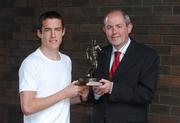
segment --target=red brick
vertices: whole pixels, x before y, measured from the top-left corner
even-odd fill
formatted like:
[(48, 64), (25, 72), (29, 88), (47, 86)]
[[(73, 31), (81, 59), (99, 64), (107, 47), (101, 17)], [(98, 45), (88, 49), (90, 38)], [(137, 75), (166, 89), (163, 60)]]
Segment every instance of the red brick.
[(102, 6), (106, 4), (104, 0), (91, 0), (91, 1), (90, 5), (95, 6)]
[(180, 66), (172, 66), (171, 69), (171, 74), (176, 75), (178, 75), (179, 77), (180, 73)]
[(34, 41), (32, 40), (36, 41), (39, 40), (39, 39), (36, 32), (29, 32), (31, 33), (26, 33), (26, 40)]
[(134, 28), (134, 33), (140, 34), (138, 33), (150, 34), (148, 33), (153, 34), (166, 34), (168, 35), (173, 34), (171, 35), (176, 34), (176, 35), (180, 34), (180, 26), (176, 25), (135, 25)]
[(3, 72), (11, 72), (11, 67), (8, 65), (0, 65), (0, 71)]
[(127, 5), (128, 2), (128, 5), (141, 5), (142, 3), (142, 1), (140, 0), (108, 0), (106, 1), (107, 5), (111, 6), (109, 5)]
[(28, 0), (28, 6), (31, 7), (42, 7), (43, 3), (43, 1), (41, 0)]
[(180, 4), (180, 1), (178, 0), (163, 0), (163, 3), (167, 5), (176, 5)]
[(132, 34), (132, 37), (137, 41), (141, 43), (148, 44), (161, 44), (162, 43), (161, 38), (161, 36), (159, 35), (145, 35), (139, 34), (141, 35), (136, 35)]
[(180, 76), (180, 66), (172, 66), (171, 69), (171, 74)]
[(174, 116), (160, 116), (160, 123), (179, 123), (179, 118)]
[(84, 24), (80, 25), (80, 32), (102, 32), (102, 25), (98, 24)]
[(171, 15), (167, 16), (163, 16), (162, 19), (164, 24), (180, 24), (180, 16), (174, 15), (173, 16)]
[(177, 46), (172, 46), (171, 51), (173, 55), (180, 55), (180, 45), (175, 45)]
[[(174, 106), (180, 106), (180, 97), (179, 96), (165, 95), (161, 95), (160, 98), (160, 105), (164, 105), (169, 107)], [(169, 114), (170, 116), (170, 113)]]
[(169, 36), (165, 36), (161, 37), (163, 38), (163, 43), (165, 44), (178, 45), (180, 44), (180, 43), (179, 39), (180, 41), (180, 36), (178, 35), (167, 35)]
[(18, 32), (14, 32), (13, 35), (13, 40), (26, 40), (26, 33)]
[(180, 55), (178, 54), (179, 55), (167, 56), (162, 56), (161, 59), (161, 64), (164, 65), (180, 65)]
[(150, 123), (159, 123), (159, 117), (156, 113), (156, 116), (155, 114), (151, 114), (148, 116), (149, 122)]
[(15, 0), (15, 7), (27, 7), (27, 0)]
[(160, 5), (162, 6), (154, 6), (153, 9), (153, 13), (157, 15), (157, 14), (160, 15), (171, 15), (172, 13), (172, 6), (164, 6)]
[(133, 21), (135, 24), (135, 25), (139, 24), (137, 25), (142, 24), (144, 25), (145, 24), (157, 24), (162, 23), (162, 16), (158, 15), (140, 15), (142, 16), (136, 15), (134, 15), (131, 17)]
[(161, 5), (162, 3), (162, 1), (160, 0), (143, 0), (143, 5)]
[(180, 86), (180, 76), (160, 76), (159, 81), (161, 85), (166, 85), (173, 86), (171, 85), (176, 86)]
[(159, 66), (159, 74), (170, 74), (170, 66)]
[(150, 113), (162, 114), (166, 114), (166, 115), (170, 114), (170, 107), (166, 105), (156, 104), (151, 104), (150, 107)]
[(77, 7), (73, 7), (69, 8), (65, 8), (64, 10), (64, 14), (67, 16), (79, 16), (79, 17), (83, 15), (83, 10), (82, 12), (81, 8)]
[(5, 89), (4, 91), (4, 95), (8, 97), (18, 97), (18, 90), (12, 89)]
[(150, 46), (158, 52), (158, 54), (163, 55), (170, 55), (171, 53), (171, 47), (170, 46), (156, 45), (152, 45)]
[(71, 33), (74, 32), (79, 32), (79, 25), (77, 24), (66, 24), (66, 30), (67, 36), (70, 31)]
[(5, 64), (6, 62), (6, 58), (4, 56), (0, 56), (0, 64)]
[(10, 54), (10, 49), (8, 48), (0, 48), (0, 55), (3, 56), (9, 56)]
[[(57, 1), (55, 0), (50, 0), (52, 1), (46, 0), (42, 0), (42, 3), (43, 7), (56, 7), (57, 5)], [(41, 4), (39, 3), (38, 3), (39, 5)]]

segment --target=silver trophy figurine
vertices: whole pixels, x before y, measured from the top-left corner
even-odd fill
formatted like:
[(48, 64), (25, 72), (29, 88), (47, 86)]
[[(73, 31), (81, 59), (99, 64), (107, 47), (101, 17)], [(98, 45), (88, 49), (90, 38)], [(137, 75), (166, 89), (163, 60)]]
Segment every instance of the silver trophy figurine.
[(86, 52), (86, 57), (90, 66), (88, 69), (85, 80), (84, 78), (81, 78), (77, 81), (79, 81), (78, 84), (78, 85), (83, 86), (85, 85), (90, 86), (98, 86), (103, 84), (97, 81), (99, 80), (95, 77), (97, 77), (96, 72), (97, 67), (98, 63), (98, 55), (101, 51), (102, 50), (98, 44), (97, 44), (96, 40), (92, 40), (91, 44), (87, 47)]

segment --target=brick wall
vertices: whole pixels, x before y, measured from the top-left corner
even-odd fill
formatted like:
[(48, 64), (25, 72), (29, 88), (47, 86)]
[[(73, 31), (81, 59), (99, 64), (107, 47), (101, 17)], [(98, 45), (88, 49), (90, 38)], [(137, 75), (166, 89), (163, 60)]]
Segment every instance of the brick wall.
[[(123, 8), (131, 17), (134, 23), (134, 27), (132, 35), (135, 39), (152, 47), (160, 54), (160, 70), (158, 87), (155, 99), (154, 100), (149, 109), (149, 115), (150, 123), (180, 123), (180, 0), (50, 0), (1, 0), (0, 3), (0, 123), (22, 123), (22, 114), (19, 107), (18, 84), (18, 70), (21, 62), (26, 56), (38, 47), (39, 43), (35, 30), (36, 19), (40, 13), (46, 10), (56, 10), (64, 15), (66, 23), (66, 34), (61, 49), (71, 57), (73, 64), (73, 79), (84, 76), (88, 67), (85, 54), (85, 50), (90, 43), (92, 39), (96, 39), (101, 46), (106, 45), (106, 39), (101, 31), (102, 21), (105, 12), (113, 8)], [(79, 106), (72, 106), (72, 122), (84, 123), (89, 122), (90, 108)], [(87, 119), (83, 119), (84, 114)], [(85, 114), (81, 112), (87, 112)]]

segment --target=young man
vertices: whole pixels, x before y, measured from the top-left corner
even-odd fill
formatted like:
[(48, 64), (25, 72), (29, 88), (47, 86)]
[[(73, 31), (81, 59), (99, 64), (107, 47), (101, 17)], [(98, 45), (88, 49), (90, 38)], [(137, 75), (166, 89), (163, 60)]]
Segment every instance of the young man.
[(59, 48), (62, 42), (62, 39), (65, 33), (64, 23), (63, 19), (60, 14), (54, 11), (49, 11), (42, 14), (39, 18), (39, 27), (37, 30), (37, 35), (41, 40), (41, 44), (39, 48), (28, 56), (22, 63), (19, 72), (19, 87), (21, 107), (24, 114), (24, 123), (70, 123), (70, 100), (69, 98), (77, 96), (81, 92), (81, 87), (76, 86), (74, 81), (71, 85), (71, 71), (72, 67), (70, 58), (66, 55), (60, 52), (59, 53)]
[(94, 102), (95, 105), (92, 116), (92, 122), (95, 123), (148, 123), (147, 112), (149, 103), (153, 100), (154, 95), (158, 76), (158, 70), (159, 58), (157, 54), (153, 49), (146, 46), (142, 44), (138, 43), (128, 36), (130, 35), (133, 26), (128, 15), (123, 12), (121, 9), (111, 11), (105, 16), (103, 29), (110, 44), (110, 45), (104, 47), (102, 52), (99, 56), (97, 71), (99, 78), (103, 78), (99, 81), (103, 83), (103, 86), (94, 87), (90, 90), (88, 99)]

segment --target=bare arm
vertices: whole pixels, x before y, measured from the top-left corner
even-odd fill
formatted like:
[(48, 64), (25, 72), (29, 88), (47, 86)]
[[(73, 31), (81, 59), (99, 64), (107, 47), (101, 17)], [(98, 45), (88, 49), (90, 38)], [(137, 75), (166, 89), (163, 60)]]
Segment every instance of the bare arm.
[(77, 96), (79, 91), (80, 91), (80, 88), (77, 86), (73, 84), (72, 84), (68, 86), (62, 90), (50, 96), (42, 98), (36, 98), (36, 92), (34, 91), (24, 91), (20, 93), (20, 97), (21, 105), (22, 110), (25, 115), (29, 115), (36, 112), (40, 111), (49, 107), (66, 98), (71, 98)]

